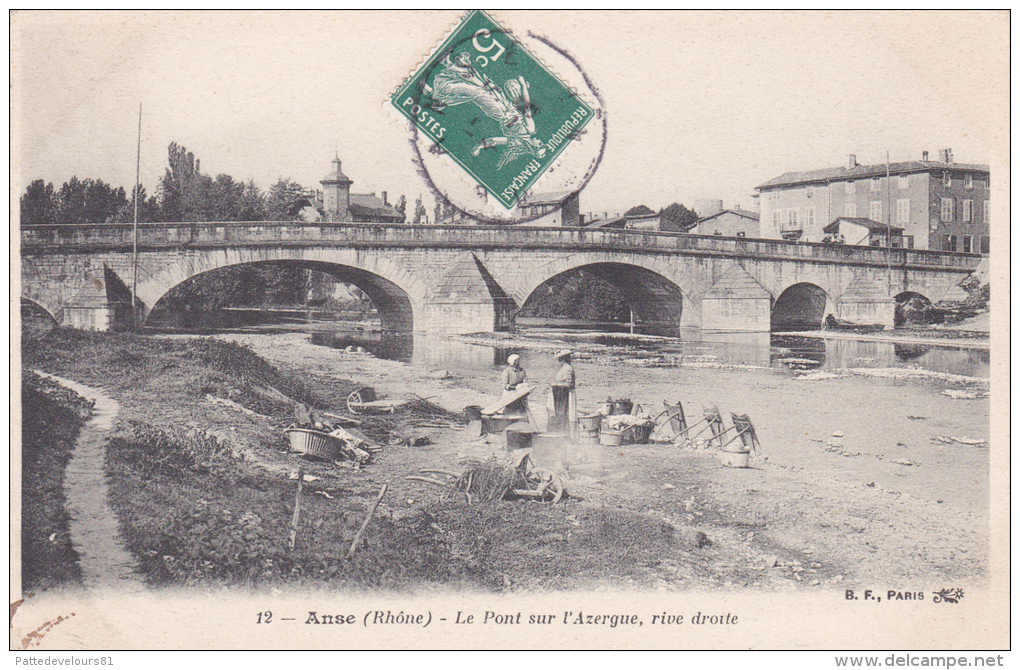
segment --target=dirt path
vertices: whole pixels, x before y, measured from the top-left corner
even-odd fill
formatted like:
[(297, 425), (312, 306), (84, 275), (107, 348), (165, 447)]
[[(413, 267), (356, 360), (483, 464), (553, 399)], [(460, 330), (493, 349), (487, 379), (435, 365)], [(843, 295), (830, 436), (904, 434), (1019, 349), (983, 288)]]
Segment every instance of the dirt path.
[(89, 592), (107, 594), (112, 591), (135, 592), (143, 590), (144, 586), (137, 564), (120, 537), (117, 518), (108, 502), (108, 491), (104, 463), (109, 434), (120, 408), (117, 402), (97, 389), (40, 371), (35, 373), (51, 379), (94, 403), (94, 415), (83, 427), (65, 472), (64, 489), (70, 520), (70, 535), (75, 550), (78, 554), (85, 587)]

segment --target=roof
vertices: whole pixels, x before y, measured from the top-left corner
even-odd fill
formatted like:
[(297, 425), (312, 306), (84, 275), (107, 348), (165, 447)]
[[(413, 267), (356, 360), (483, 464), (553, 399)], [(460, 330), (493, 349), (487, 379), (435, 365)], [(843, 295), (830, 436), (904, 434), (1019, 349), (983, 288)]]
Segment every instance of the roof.
[(530, 194), (525, 195), (518, 204), (521, 206), (530, 206), (550, 204), (559, 204), (577, 192), (575, 191), (557, 191), (557, 192)]
[(989, 172), (989, 165), (953, 163), (937, 161), (909, 161), (888, 164), (868, 165), (858, 165), (849, 169), (843, 167), (827, 168), (809, 171), (789, 172), (769, 180), (756, 187), (759, 190), (780, 186), (853, 180), (880, 176), (884, 176), (888, 170), (889, 174), (894, 175), (948, 170), (953, 171)]
[(352, 183), (354, 182), (341, 172), (341, 162), (337, 156), (332, 162), (333, 168), (319, 183), (342, 182)]
[(756, 221), (759, 221), (759, 215), (756, 213), (744, 210), (734, 210), (726, 209), (719, 212), (699, 219), (697, 223), (701, 223), (722, 215), (727, 213), (732, 214)]
[(584, 226), (592, 228), (606, 228), (621, 227), (626, 224), (628, 218), (624, 216), (594, 220), (589, 222), (585, 222)]
[(884, 232), (891, 227), (891, 231), (903, 233), (904, 228), (895, 226), (862, 217), (839, 217), (822, 229), (824, 233), (833, 233), (838, 232), (838, 224), (843, 221), (862, 226), (873, 232)]
[(378, 216), (402, 219), (403, 215), (390, 205), (385, 204), (373, 194), (351, 194), (348, 210), (353, 216)]

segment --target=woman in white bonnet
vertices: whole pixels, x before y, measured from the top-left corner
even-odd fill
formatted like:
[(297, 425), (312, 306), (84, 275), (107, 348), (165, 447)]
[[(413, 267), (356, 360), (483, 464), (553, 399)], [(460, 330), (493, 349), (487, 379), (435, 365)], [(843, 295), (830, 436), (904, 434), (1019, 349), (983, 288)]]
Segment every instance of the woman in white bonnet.
[[(501, 377), (503, 388), (503, 398), (513, 395), (517, 389), (517, 386), (524, 383), (526, 379), (526, 372), (520, 365), (520, 356), (516, 354), (511, 354), (507, 360), (508, 365), (503, 371)], [(505, 407), (508, 412), (524, 412), (526, 408), (526, 398), (522, 398)]]

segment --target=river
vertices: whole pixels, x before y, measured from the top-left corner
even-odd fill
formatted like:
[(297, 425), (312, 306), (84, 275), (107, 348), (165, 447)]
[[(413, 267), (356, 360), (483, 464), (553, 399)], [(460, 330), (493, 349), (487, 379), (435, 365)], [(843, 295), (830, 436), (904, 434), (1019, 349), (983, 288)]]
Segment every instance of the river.
[(528, 352), (556, 347), (574, 348), (615, 360), (639, 361), (642, 366), (668, 367), (685, 365), (730, 366), (835, 371), (860, 368), (902, 368), (988, 379), (990, 372), (990, 353), (988, 347), (965, 339), (956, 344), (933, 344), (915, 339), (901, 342), (875, 341), (866, 336), (832, 339), (800, 334), (706, 332), (687, 328), (674, 337), (639, 330), (632, 334), (627, 324), (590, 324), (527, 320), (513, 333), (490, 336), (445, 336), (423, 333), (387, 333), (379, 330), (377, 321), (345, 322), (317, 318), (315, 313), (275, 312), (271, 323), (252, 323), (241, 314), (220, 328), (202, 331), (220, 333), (307, 333), (313, 344), (334, 348), (361, 347), (381, 358), (434, 368), (482, 370), (502, 365), (509, 353), (521, 353), (528, 364)]

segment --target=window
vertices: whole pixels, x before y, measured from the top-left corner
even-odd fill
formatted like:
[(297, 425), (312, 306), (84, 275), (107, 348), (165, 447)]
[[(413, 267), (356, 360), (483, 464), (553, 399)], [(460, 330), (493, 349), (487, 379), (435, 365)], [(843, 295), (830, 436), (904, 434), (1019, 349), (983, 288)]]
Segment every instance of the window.
[(962, 216), (962, 220), (969, 223), (973, 222), (973, 200), (962, 200), (963, 207)]
[(965, 177), (965, 185), (964, 183), (966, 189), (973, 189), (974, 185), (973, 174), (966, 174)]
[(949, 222), (953, 221), (954, 213), (954, 202), (952, 198), (941, 198), (941, 220), (944, 222)]
[(773, 210), (772, 215), (772, 223), (774, 228), (778, 230), (780, 228), (781, 218), (781, 210)]
[(972, 243), (972, 236), (968, 235), (964, 235), (962, 238), (963, 246), (962, 251), (965, 253), (971, 253)]
[(983, 205), (984, 212), (983, 213), (983, 222), (987, 225), (990, 221), (990, 211), (989, 207), (991, 202), (986, 200)]
[(956, 251), (956, 235), (944, 235), (943, 250), (946, 251)]
[(790, 208), (787, 213), (787, 221), (789, 229), (797, 229), (798, 219), (798, 209), (794, 208)]
[(855, 203), (846, 203), (845, 208), (844, 215), (847, 217), (853, 218), (857, 216), (856, 205)]
[(855, 186), (857, 185), (852, 181), (848, 181), (846, 184), (846, 195), (854, 195), (856, 191)]
[(942, 174), (942, 182), (943, 186), (947, 188), (951, 186), (951, 177), (949, 171), (944, 171)]
[(804, 209), (804, 213), (803, 220), (805, 227), (809, 229), (813, 227), (815, 222), (815, 207), (808, 207)]
[(876, 192), (880, 190), (880, 178), (876, 177), (876, 178), (871, 179), (870, 191)]
[(869, 211), (869, 218), (879, 223), (882, 219), (882, 201), (871, 201)]
[(898, 188), (901, 190), (905, 190), (909, 188), (909, 179), (907, 175), (900, 175), (898, 178)]
[(909, 199), (897, 199), (897, 223), (909, 223), (910, 219), (910, 203)]
[(987, 236), (981, 236), (981, 244), (980, 253), (984, 254), (986, 255), (990, 253), (990, 238)]

